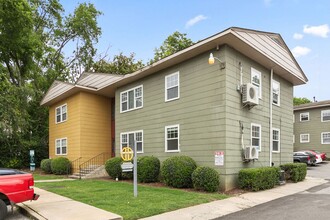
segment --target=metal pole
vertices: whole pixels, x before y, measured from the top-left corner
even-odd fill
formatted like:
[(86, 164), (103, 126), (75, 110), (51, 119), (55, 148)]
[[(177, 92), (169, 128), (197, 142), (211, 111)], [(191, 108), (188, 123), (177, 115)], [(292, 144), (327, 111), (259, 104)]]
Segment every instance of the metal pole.
[(134, 163), (133, 174), (134, 190), (134, 197), (137, 197), (138, 192), (137, 189), (137, 151), (136, 140), (134, 140)]

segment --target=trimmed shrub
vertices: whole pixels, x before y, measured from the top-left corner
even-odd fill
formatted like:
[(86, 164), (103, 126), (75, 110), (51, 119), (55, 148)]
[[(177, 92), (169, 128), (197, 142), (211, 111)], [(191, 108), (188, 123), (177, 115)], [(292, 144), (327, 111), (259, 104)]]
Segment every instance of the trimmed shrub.
[(289, 163), (281, 165), (280, 164), (280, 168), (285, 171), (285, 179), (288, 180), (295, 182), (303, 181), (305, 179), (307, 172), (307, 165), (304, 163)]
[(192, 177), (193, 187), (198, 190), (203, 190), (209, 192), (215, 192), (219, 190), (219, 186), (220, 182), (219, 174), (215, 169), (208, 167), (197, 167), (193, 173), (192, 172)]
[(160, 169), (160, 163), (159, 159), (153, 156), (143, 156), (139, 158), (138, 157), (137, 165), (138, 163), (137, 175), (138, 181), (141, 182), (148, 183), (153, 182), (157, 182), (158, 180)]
[(278, 167), (262, 167), (260, 168), (249, 168), (240, 170), (238, 175), (238, 179), (239, 187), (243, 189), (246, 189), (256, 191), (268, 189), (273, 188), (279, 181), (279, 174), (280, 168)]
[(40, 167), (44, 173), (50, 174), (52, 173), (51, 164), (51, 159), (43, 159), (40, 164)]
[(112, 179), (117, 179), (115, 178), (122, 179), (122, 167), (121, 169), (122, 159), (119, 157), (115, 157), (106, 161), (105, 165), (105, 169), (108, 174)]
[(191, 176), (193, 172), (196, 168), (197, 166), (195, 161), (191, 158), (187, 156), (175, 156), (167, 159), (162, 163), (161, 170), (161, 174), (163, 182), (168, 186), (171, 186), (177, 188), (191, 188), (192, 186), (192, 181)]
[(58, 175), (63, 175), (70, 174), (71, 170), (71, 164), (68, 158), (63, 157), (59, 157), (51, 160), (51, 170), (53, 174)]

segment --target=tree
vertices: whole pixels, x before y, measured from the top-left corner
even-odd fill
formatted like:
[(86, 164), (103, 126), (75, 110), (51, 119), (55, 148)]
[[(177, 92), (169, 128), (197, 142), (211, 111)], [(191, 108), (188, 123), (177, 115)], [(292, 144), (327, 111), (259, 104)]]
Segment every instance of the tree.
[(293, 105), (295, 106), (308, 103), (312, 103), (311, 102), (310, 100), (306, 98), (302, 98), (294, 97), (293, 100)]
[(187, 34), (185, 34), (181, 33), (177, 31), (172, 34), (173, 35), (168, 36), (160, 47), (155, 49), (154, 59), (149, 62), (150, 64), (158, 61), (177, 52), (182, 50), (194, 44), (192, 40), (186, 37)]
[[(65, 16), (63, 7), (58, 0), (0, 0), (0, 166), (12, 167), (16, 168), (28, 164), (28, 149), (35, 149), (37, 162), (48, 156), (48, 112), (46, 108), (39, 106), (40, 101), (52, 82), (56, 79), (74, 82), (83, 71), (91, 68), (96, 51), (94, 44), (98, 41), (101, 31), (97, 24), (97, 18), (101, 13), (95, 9), (94, 5), (86, 3), (79, 4), (73, 12)], [(75, 50), (67, 56), (63, 52), (65, 48), (75, 44)]]
[(135, 54), (131, 52), (130, 56), (126, 56), (121, 53), (119, 55), (115, 55), (112, 61), (108, 62), (104, 60), (104, 58), (94, 63), (93, 68), (92, 68), (94, 72), (104, 73), (121, 74), (123, 75), (126, 74), (134, 72), (144, 67), (144, 65), (141, 60), (136, 61), (135, 58)]

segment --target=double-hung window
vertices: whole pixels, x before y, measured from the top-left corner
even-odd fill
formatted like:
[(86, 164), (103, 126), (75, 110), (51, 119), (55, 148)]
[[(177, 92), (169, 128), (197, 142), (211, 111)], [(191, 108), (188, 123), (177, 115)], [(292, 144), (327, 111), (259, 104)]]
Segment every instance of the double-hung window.
[(330, 144), (330, 132), (322, 132), (321, 135), (321, 143), (324, 144)]
[(55, 154), (58, 155), (66, 155), (67, 153), (67, 138), (63, 138), (59, 139), (56, 139), (55, 142)]
[(321, 112), (321, 120), (322, 122), (326, 122), (330, 121), (330, 110), (324, 110), (322, 111)]
[(258, 96), (260, 100), (262, 97), (262, 85), (261, 76), (261, 72), (253, 68), (251, 68), (251, 83), (258, 88)]
[(280, 131), (279, 129), (275, 129), (274, 127), (273, 132), (273, 150), (271, 151), (276, 152), (280, 152)]
[(179, 99), (179, 92), (180, 94), (179, 87), (179, 72), (177, 72), (166, 76), (165, 79), (165, 101), (169, 101), (177, 99)]
[(67, 104), (65, 104), (63, 105), (55, 108), (57, 109), (55, 110), (56, 112), (56, 123), (60, 123), (66, 121), (67, 119)]
[(279, 106), (280, 106), (280, 83), (274, 80), (273, 79), (272, 88), (273, 86), (272, 90), (273, 89), (272, 93), (273, 97), (273, 104)]
[(129, 132), (121, 133), (121, 149), (128, 146), (134, 150), (134, 140), (136, 141), (137, 153), (143, 153), (143, 131), (131, 131), (133, 132)]
[(300, 134), (300, 143), (309, 143), (310, 142), (309, 138), (309, 134)]
[(178, 152), (179, 150), (179, 125), (172, 125), (170, 126), (166, 126), (165, 129), (165, 152)]
[(121, 111), (122, 112), (130, 111), (131, 110), (138, 109), (143, 107), (143, 86), (141, 85), (139, 86), (125, 91), (120, 93)]
[(251, 145), (256, 147), (259, 150), (257, 151), (261, 151), (261, 125), (257, 124), (251, 124)]
[(309, 121), (309, 112), (304, 112), (306, 113), (300, 113), (300, 121), (302, 122)]

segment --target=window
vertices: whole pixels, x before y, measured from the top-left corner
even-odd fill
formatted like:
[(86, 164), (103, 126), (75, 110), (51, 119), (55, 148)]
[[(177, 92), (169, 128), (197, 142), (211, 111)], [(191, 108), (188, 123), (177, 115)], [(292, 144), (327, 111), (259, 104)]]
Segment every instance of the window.
[(273, 150), (271, 151), (276, 152), (280, 152), (280, 131), (279, 129), (275, 129), (274, 127), (273, 132)]
[(309, 112), (305, 112), (307, 113), (300, 113), (300, 121), (303, 122), (305, 121), (309, 121)]
[(257, 147), (258, 150), (261, 151), (261, 125), (255, 124), (251, 124), (251, 145)]
[(124, 112), (136, 109), (142, 108), (143, 106), (143, 86), (141, 85), (139, 86), (134, 88), (120, 93), (121, 107), (121, 112)]
[(251, 83), (257, 87), (258, 87), (258, 96), (260, 100), (262, 97), (262, 89), (261, 76), (261, 72), (253, 68), (251, 68)]
[(165, 79), (165, 89), (166, 87), (165, 96), (165, 101), (169, 101), (174, 100), (179, 98), (179, 72), (177, 72), (166, 76)]
[(143, 153), (143, 131), (133, 131), (135, 132), (131, 132), (121, 133), (121, 149), (128, 146), (134, 150), (134, 140), (136, 140), (137, 153)]
[(280, 106), (280, 83), (274, 80), (273, 81), (272, 85), (273, 87), (273, 93), (272, 91), (273, 99), (273, 104)]
[(330, 132), (322, 132), (321, 135), (321, 143), (324, 144), (330, 144)]
[(330, 121), (330, 110), (325, 110), (321, 111), (321, 121), (324, 122)]
[(60, 139), (56, 139), (55, 142), (55, 154), (58, 155), (66, 155), (67, 153), (67, 138), (64, 138)]
[(309, 134), (300, 134), (300, 143), (309, 143)]
[(165, 152), (178, 152), (179, 150), (179, 125), (173, 125), (171, 126), (166, 126), (165, 129)]
[(65, 104), (56, 108), (56, 123), (60, 123), (66, 121), (67, 119), (67, 104)]

